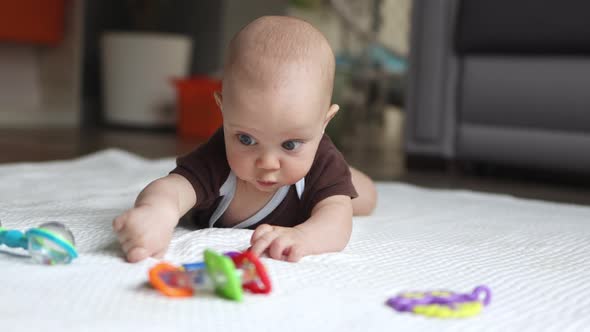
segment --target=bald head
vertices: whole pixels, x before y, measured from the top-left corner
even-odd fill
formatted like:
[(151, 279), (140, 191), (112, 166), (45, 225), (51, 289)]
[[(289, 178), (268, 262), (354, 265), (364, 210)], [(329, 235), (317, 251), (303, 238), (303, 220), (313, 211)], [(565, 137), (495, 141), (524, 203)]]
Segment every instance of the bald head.
[(297, 18), (277, 16), (266, 16), (257, 19), (244, 27), (233, 38), (230, 43), (224, 67), (224, 86), (237, 78), (241, 80), (245, 79), (251, 84), (262, 86), (280, 86), (292, 78), (292, 72), (307, 75), (306, 81), (300, 83), (307, 84), (318, 83), (317, 87), (326, 97), (329, 104), (331, 97), (334, 77), (335, 65), (334, 55), (326, 38), (315, 28), (310, 24)]

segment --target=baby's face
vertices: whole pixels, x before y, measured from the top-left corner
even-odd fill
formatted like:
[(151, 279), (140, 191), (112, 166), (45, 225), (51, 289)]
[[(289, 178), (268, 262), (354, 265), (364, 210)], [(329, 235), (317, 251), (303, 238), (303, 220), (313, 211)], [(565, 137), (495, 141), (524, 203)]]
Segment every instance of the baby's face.
[(294, 73), (289, 81), (278, 85), (269, 84), (263, 87), (255, 87), (247, 82), (242, 82), (238, 79), (225, 79), (224, 84), (222, 104), (226, 150), (229, 165), (238, 178), (249, 183), (260, 191), (273, 192), (281, 186), (294, 184), (306, 175), (311, 167), (326, 123), (326, 96), (317, 89), (317, 85), (306, 81)]

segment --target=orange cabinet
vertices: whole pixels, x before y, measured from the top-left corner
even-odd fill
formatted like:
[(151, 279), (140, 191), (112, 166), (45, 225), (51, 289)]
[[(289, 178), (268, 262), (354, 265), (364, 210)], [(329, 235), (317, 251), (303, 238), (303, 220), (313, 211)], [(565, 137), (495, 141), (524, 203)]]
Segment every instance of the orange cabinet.
[(50, 45), (54, 46), (60, 42), (63, 36), (64, 30), (64, 19), (66, 0), (0, 0), (0, 42), (15, 42), (20, 43)]

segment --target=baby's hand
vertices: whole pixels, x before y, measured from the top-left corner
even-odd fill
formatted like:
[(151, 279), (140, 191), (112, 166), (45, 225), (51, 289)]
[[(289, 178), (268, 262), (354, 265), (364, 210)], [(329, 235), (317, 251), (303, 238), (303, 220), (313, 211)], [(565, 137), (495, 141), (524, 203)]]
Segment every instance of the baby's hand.
[(310, 245), (306, 241), (306, 236), (302, 231), (296, 228), (288, 227), (273, 226), (266, 224), (262, 224), (256, 228), (251, 238), (251, 250), (254, 254), (259, 255), (266, 253), (272, 258), (292, 262), (296, 262), (304, 256), (311, 253)]
[(117, 234), (123, 251), (124, 251), (129, 262), (137, 262), (149, 257), (163, 257), (170, 242), (175, 227), (178, 222), (178, 214), (176, 210), (163, 207), (157, 207), (150, 205), (141, 205), (128, 210), (113, 220), (113, 228)]

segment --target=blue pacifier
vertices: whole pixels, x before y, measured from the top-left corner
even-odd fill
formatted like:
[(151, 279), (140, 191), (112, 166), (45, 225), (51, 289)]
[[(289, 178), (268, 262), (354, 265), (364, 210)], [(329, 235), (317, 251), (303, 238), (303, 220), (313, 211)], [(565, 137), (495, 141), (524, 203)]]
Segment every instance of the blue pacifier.
[(51, 222), (43, 224), (36, 228), (32, 228), (23, 233), (17, 230), (8, 230), (2, 227), (0, 222), (0, 245), (4, 244), (12, 248), (21, 248), (29, 251), (31, 258), (37, 263), (48, 265), (65, 264), (69, 263), (78, 256), (76, 250), (74, 237), (71, 231), (64, 225), (58, 222)]

